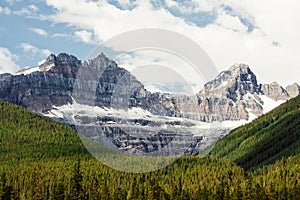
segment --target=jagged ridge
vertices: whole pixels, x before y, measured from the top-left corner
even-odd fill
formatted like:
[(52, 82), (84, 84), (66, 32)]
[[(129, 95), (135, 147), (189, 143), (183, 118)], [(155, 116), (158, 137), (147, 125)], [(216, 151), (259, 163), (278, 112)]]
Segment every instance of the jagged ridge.
[(131, 107), (140, 107), (156, 114), (189, 118), (207, 122), (216, 121), (248, 119), (252, 113), (257, 117), (264, 113), (264, 102), (260, 95), (264, 95), (276, 101), (281, 100), (286, 100), (300, 94), (300, 86), (296, 83), (284, 89), (276, 82), (269, 84), (258, 84), (255, 74), (251, 70), (249, 66), (245, 64), (235, 64), (228, 70), (222, 72), (213, 80), (205, 84), (204, 88), (194, 97), (189, 97), (182, 95), (152, 93), (146, 90), (142, 84), (126, 70), (118, 67), (116, 63), (106, 57), (103, 53), (99, 54), (96, 58), (83, 62), (79, 60), (74, 56), (63, 53), (57, 56), (51, 55), (39, 66), (35, 70), (27, 69), (17, 73), (16, 75), (4, 74), (0, 75), (0, 98), (5, 101), (20, 105), (38, 113), (45, 113), (54, 107), (72, 103), (72, 96), (80, 103), (96, 106), (103, 106), (108, 107), (112, 106), (124, 108)]

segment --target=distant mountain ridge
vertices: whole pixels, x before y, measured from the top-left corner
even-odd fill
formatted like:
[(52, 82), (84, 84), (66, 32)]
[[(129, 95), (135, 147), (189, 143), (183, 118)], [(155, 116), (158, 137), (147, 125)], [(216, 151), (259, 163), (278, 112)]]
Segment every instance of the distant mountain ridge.
[[(74, 56), (63, 53), (57, 56), (51, 55), (39, 66), (34, 68), (21, 70), (14, 75), (8, 74), (0, 74), (0, 99), (6, 101), (25, 107), (35, 112), (44, 113), (52, 109), (53, 106), (58, 106), (65, 105), (72, 102), (72, 96), (85, 104), (108, 107), (112, 104), (111, 97), (117, 85), (120, 80), (125, 81), (124, 85), (130, 85), (122, 91), (118, 97), (128, 107), (140, 107), (146, 110), (151, 108), (151, 112), (162, 115), (184, 117), (207, 122), (216, 121), (249, 119), (251, 113), (258, 116), (264, 113), (264, 102), (260, 95), (271, 98), (275, 106), (281, 104), (274, 102), (287, 100), (300, 94), (300, 86), (296, 83), (285, 88), (281, 87), (278, 83), (274, 82), (270, 84), (259, 84), (254, 73), (253, 73), (248, 65), (242, 64), (235, 64), (228, 70), (222, 72), (213, 80), (205, 84), (204, 88), (196, 95), (196, 100), (183, 95), (152, 93), (146, 90), (141, 82), (140, 82), (126, 70), (118, 67), (116, 63), (106, 57), (101, 53), (96, 58), (86, 61), (80, 61)], [(81, 76), (79, 82), (76, 78), (79, 68)], [(155, 109), (154, 105), (159, 105), (164, 108), (162, 113), (160, 108)], [(76, 94), (74, 94), (74, 83), (75, 85)], [(126, 98), (130, 98), (130, 100), (123, 100)], [(187, 105), (181, 105), (187, 103)]]

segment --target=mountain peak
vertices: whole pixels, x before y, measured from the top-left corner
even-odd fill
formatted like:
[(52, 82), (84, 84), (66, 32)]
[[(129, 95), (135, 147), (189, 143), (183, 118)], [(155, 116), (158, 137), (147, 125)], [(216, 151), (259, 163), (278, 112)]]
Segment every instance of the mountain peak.
[(299, 95), (300, 95), (300, 88), (299, 84), (295, 82), (296, 83), (291, 84), (293, 85), (288, 85), (285, 90), (286, 90), (288, 94), (290, 97), (291, 98), (293, 98)]
[(256, 76), (255, 75), (250, 68), (249, 65), (245, 64), (241, 63), (243, 64), (236, 64), (230, 67), (228, 71), (230, 72), (231, 79), (232, 78), (238, 78), (241, 80), (239, 81), (254, 82), (252, 83), (257, 84)]
[(235, 64), (229, 68), (229, 71), (232, 72), (236, 72), (249, 73), (247, 72), (251, 71), (249, 65), (242, 63), (237, 63)]
[(284, 100), (289, 99), (289, 95), (286, 90), (282, 87), (275, 81), (271, 82), (273, 83), (267, 84), (263, 84), (262, 86), (262, 90), (263, 94), (264, 94), (272, 99), (276, 101), (280, 100)]
[[(81, 61), (77, 59), (78, 58), (72, 55), (70, 55), (66, 53), (61, 53), (56, 56), (56, 58), (54, 55), (54, 60), (57, 65), (73, 65), (75, 64), (76, 66), (80, 65)], [(53, 57), (53, 55), (51, 55), (48, 57)]]
[(236, 93), (242, 93), (238, 95), (236, 94), (233, 96), (241, 96), (249, 92), (253, 94), (254, 93), (260, 93), (259, 85), (257, 84), (257, 80), (255, 75), (247, 64), (235, 64), (228, 69), (230, 70), (226, 70), (222, 72), (213, 80), (204, 85), (204, 89), (209, 91), (216, 90), (220, 91), (220, 90), (224, 91), (224, 93), (230, 92), (231, 94)]
[(278, 82), (276, 81), (274, 81), (269, 84), (272, 86), (280, 86)]
[(91, 67), (95, 69), (102, 70), (109, 66), (110, 66), (116, 69), (117, 65), (114, 61), (110, 59), (102, 52), (101, 52), (94, 57), (85, 61), (84, 60), (83, 66), (86, 67)]

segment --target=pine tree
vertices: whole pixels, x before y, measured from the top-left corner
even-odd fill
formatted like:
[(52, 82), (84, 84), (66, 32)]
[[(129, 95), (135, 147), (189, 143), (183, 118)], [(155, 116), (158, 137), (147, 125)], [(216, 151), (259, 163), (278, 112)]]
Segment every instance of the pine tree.
[(1, 200), (10, 200), (12, 195), (12, 190), (13, 190), (12, 186), (8, 185), (7, 184), (6, 174), (3, 172), (1, 175), (1, 181), (0, 192), (0, 196)]
[(71, 179), (71, 183), (72, 195), (74, 199), (83, 199), (83, 194), (82, 183), (83, 177), (80, 170), (80, 161), (78, 158), (78, 160), (75, 164), (73, 170), (72, 178)]

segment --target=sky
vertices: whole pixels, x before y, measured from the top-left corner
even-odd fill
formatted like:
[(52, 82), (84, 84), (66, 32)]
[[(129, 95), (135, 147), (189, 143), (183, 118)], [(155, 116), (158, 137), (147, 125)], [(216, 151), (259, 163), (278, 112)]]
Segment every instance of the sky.
[[(74, 55), (83, 61), (94, 48), (104, 43), (111, 38), (128, 31), (144, 28), (157, 28), (175, 31), (189, 38), (202, 47), (215, 65), (218, 71), (226, 70), (235, 63), (247, 63), (257, 76), (260, 83), (268, 83), (276, 81), (284, 86), (299, 81), (300, 67), (300, 11), (299, 13), (300, 2), (296, 0), (191, 0), (176, 1), (172, 0), (98, 0), (0, 0), (0, 73), (8, 72), (13, 73), (26, 67), (33, 67), (52, 53), (57, 54), (63, 52)], [(141, 55), (136, 62), (130, 61), (131, 65), (145, 59), (145, 55)], [(146, 57), (153, 54), (148, 53)], [(176, 65), (176, 61), (171, 64)]]

